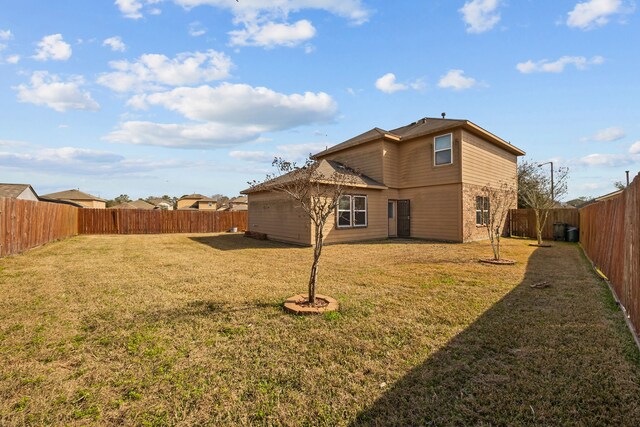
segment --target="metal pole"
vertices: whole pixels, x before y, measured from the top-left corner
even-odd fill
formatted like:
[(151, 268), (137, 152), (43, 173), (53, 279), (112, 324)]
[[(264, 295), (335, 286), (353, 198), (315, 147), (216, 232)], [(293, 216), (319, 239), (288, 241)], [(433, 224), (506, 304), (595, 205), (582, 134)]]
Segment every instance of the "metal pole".
[(549, 162), (551, 166), (551, 193), (552, 199), (555, 203), (554, 188), (554, 174), (553, 161)]
[(630, 172), (628, 169), (626, 172), (625, 170), (626, 176), (626, 186), (628, 187), (630, 183), (629, 176), (629, 172)]

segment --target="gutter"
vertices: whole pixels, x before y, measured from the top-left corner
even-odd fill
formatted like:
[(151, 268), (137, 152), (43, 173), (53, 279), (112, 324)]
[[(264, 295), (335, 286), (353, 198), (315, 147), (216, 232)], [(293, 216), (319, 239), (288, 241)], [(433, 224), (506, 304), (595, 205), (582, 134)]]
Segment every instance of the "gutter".
[(589, 257), (581, 243), (579, 243), (579, 247), (580, 247), (584, 255), (591, 264), (594, 271), (607, 285), (613, 296), (616, 303), (621, 310), (628, 328), (633, 336), (635, 343), (640, 351), (640, 338), (630, 318), (626, 309), (620, 300), (608, 278), (604, 274)]

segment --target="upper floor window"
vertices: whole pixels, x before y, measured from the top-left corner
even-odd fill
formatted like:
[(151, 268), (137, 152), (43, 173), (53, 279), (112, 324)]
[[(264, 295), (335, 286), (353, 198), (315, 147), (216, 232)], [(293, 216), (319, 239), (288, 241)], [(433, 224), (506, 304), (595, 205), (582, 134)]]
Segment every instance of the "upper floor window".
[(434, 150), (434, 161), (435, 165), (444, 165), (452, 163), (452, 134), (449, 134), (435, 137)]
[(337, 225), (340, 228), (355, 227), (367, 227), (367, 196), (345, 195), (339, 199), (337, 210)]

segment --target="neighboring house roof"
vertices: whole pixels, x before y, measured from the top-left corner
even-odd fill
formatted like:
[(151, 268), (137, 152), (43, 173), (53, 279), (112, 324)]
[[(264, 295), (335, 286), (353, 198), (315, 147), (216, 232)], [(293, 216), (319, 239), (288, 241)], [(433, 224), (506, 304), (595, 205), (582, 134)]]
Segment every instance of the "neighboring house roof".
[(140, 209), (153, 210), (156, 206), (141, 199), (134, 201), (129, 203), (137, 209)]
[(388, 131), (376, 127), (355, 137), (329, 148), (312, 156), (314, 158), (322, 157), (326, 155), (382, 138), (393, 141), (403, 141), (408, 140), (436, 132), (442, 132), (456, 128), (461, 127), (472, 132), (479, 133), (486, 139), (492, 143), (512, 153), (520, 156), (525, 154), (525, 152), (468, 120), (433, 118), (424, 118), (405, 126)]
[(39, 196), (39, 200), (45, 202), (53, 203), (70, 205), (75, 207), (84, 208), (84, 206), (76, 202), (69, 200), (58, 199), (54, 199), (43, 196)]
[(216, 203), (218, 202), (214, 199), (207, 197), (203, 197), (202, 199), (198, 199), (197, 202), (205, 202)]
[[(326, 184), (331, 184), (331, 176), (343, 175), (352, 181), (348, 183), (348, 187), (379, 189), (387, 189), (388, 187), (381, 183), (365, 175), (358, 173), (338, 162), (331, 160), (320, 159), (316, 172), (318, 176), (327, 177)], [(286, 174), (251, 188), (242, 191), (241, 194), (248, 194), (263, 191), (267, 191), (280, 184), (286, 183), (289, 179), (290, 174)], [(320, 183), (325, 182), (325, 180), (318, 180)]]
[(20, 184), (0, 183), (0, 197), (11, 198), (17, 198), (21, 194), (27, 189), (30, 189), (37, 198), (37, 194), (29, 184)]
[(95, 196), (80, 191), (76, 189), (73, 189), (44, 195), (43, 197), (52, 199), (69, 200), (89, 200), (105, 202), (105, 200)]
[(149, 198), (151, 199), (147, 199), (147, 202), (151, 204), (156, 206), (162, 204), (172, 205), (172, 203), (162, 198)]
[(229, 203), (233, 204), (234, 203), (248, 203), (248, 197), (246, 196), (240, 196), (229, 200)]
[[(179, 200), (195, 200), (208, 199), (207, 197), (201, 194), (194, 193), (194, 194), (182, 196)], [(210, 199), (213, 201), (216, 201), (212, 199)]]
[(109, 209), (139, 209), (130, 202), (125, 202), (109, 207)]

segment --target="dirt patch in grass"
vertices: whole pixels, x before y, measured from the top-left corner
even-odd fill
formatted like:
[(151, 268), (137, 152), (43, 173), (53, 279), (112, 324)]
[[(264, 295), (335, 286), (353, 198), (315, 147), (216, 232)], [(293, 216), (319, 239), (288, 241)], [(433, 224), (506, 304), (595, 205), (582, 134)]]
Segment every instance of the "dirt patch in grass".
[[(321, 263), (319, 292), (338, 298), (340, 311), (312, 317), (285, 315), (281, 304), (294, 292), (304, 292), (313, 250), (229, 235), (165, 235), (161, 236), (81, 236), (0, 261), (0, 425), (425, 425), (525, 425), (634, 425), (640, 415), (640, 357), (614, 301), (573, 244), (559, 243), (548, 249), (529, 248), (527, 240), (504, 240), (504, 254), (519, 263), (497, 268), (476, 262), (492, 252), (486, 242), (456, 245), (411, 241), (387, 241), (325, 247)], [(554, 286), (534, 290), (530, 285), (549, 280)]]

